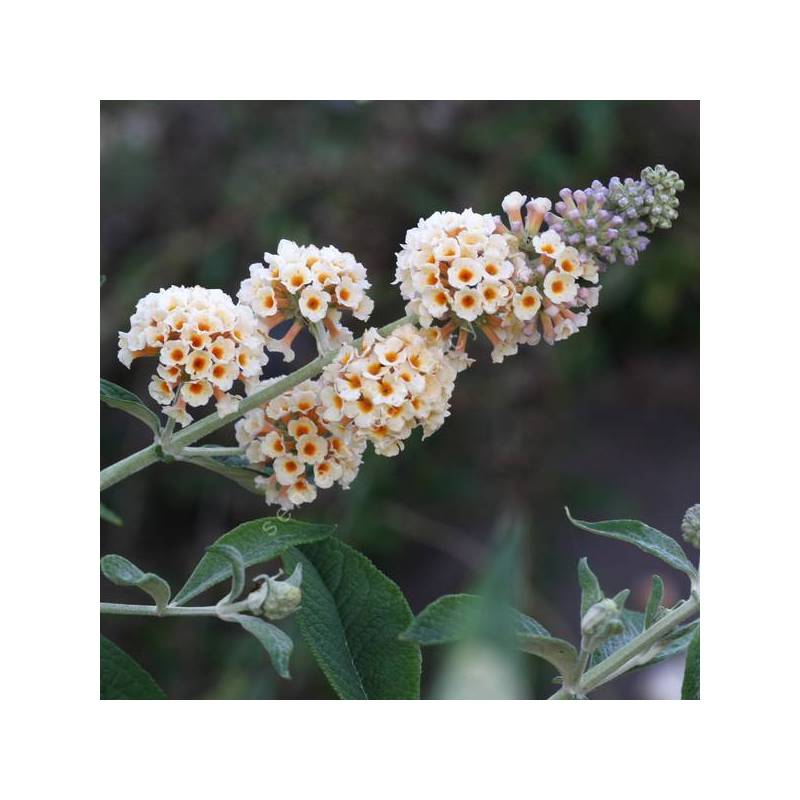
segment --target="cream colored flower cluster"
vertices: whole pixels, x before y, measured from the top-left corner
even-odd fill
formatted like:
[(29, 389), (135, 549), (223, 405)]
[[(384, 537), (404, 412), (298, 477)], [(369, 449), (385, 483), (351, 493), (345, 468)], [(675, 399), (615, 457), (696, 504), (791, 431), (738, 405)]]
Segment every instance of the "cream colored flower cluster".
[(446, 339), (458, 330), (457, 350), (464, 350), (469, 333), (480, 330), (492, 344), (492, 360), (499, 363), (506, 356), (517, 352), (519, 344), (537, 344), (542, 338), (550, 344), (568, 337), (587, 323), (588, 309), (597, 304), (599, 289), (580, 286), (578, 278), (596, 284), (598, 271), (592, 261), (581, 257), (576, 248), (568, 247), (554, 231), (537, 234), (551, 203), (542, 197), (527, 203), (527, 221), (523, 225), (521, 209), (527, 198), (515, 191), (504, 199), (503, 208), (509, 216), (510, 230), (496, 216), (475, 214), (470, 208), (461, 213), (437, 212), (407, 233), (406, 241), (397, 257), (396, 280), (407, 303), (407, 312), (416, 314), (424, 327), (439, 325)]
[(360, 350), (348, 345), (342, 348), (334, 361), (325, 368), (321, 379), (324, 384), (320, 397), (323, 405), (321, 418), (327, 422), (342, 424), (349, 422), (371, 443), (378, 454), (392, 457), (402, 450), (404, 442), (416, 427), (421, 426), (424, 439), (434, 433), (449, 415), (449, 404), (457, 374), (472, 363), (465, 354), (453, 351), (438, 328), (422, 330), (408, 323), (384, 338), (373, 328), (364, 333)]
[(264, 469), (271, 468), (273, 473), (267, 477), (256, 477), (256, 483), (264, 492), (267, 503), (280, 505), (285, 510), (313, 501), (319, 489), (328, 488), (337, 483), (346, 490), (358, 472), (366, 442), (357, 429), (345, 421), (326, 419), (321, 394), (324, 390), (320, 380), (302, 383), (263, 406), (250, 411), (235, 424), (236, 437), (249, 462)]
[[(370, 288), (365, 269), (351, 253), (341, 252), (335, 247), (300, 246), (288, 240), (280, 240), (277, 254), (264, 253), (266, 265), (259, 263), (251, 265), (249, 278), (243, 281), (237, 296), (240, 302), (248, 305), (257, 316), (260, 328), (266, 339), (268, 349), (281, 353), (288, 363), (294, 359), (292, 343), (303, 327), (310, 327), (322, 350), (328, 350), (353, 338), (340, 321), (344, 311), (351, 312), (358, 320), (367, 321), (375, 305), (366, 292)], [(276, 339), (269, 335), (273, 328), (288, 319), (293, 322), (282, 338)]]
[(232, 412), (238, 407), (240, 398), (230, 393), (235, 381), (242, 381), (248, 391), (258, 385), (263, 365), (267, 363), (263, 338), (259, 333), (255, 316), (249, 306), (235, 305), (229, 296), (220, 290), (195, 287), (173, 286), (148, 295), (138, 301), (135, 313), (130, 319), (130, 330), (119, 334), (119, 360), (128, 368), (136, 357), (157, 356), (159, 363), (149, 385), (149, 394), (183, 426), (193, 420), (186, 408), (205, 406), (213, 395), (220, 417)]

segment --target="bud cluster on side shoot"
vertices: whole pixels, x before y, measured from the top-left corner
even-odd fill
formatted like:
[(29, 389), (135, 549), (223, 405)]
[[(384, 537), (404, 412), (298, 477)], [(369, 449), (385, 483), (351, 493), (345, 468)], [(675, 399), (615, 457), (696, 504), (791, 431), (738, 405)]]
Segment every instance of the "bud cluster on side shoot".
[(291, 576), (281, 581), (282, 571), (273, 577), (265, 575), (255, 576), (254, 580), (260, 583), (259, 588), (252, 592), (247, 599), (248, 606), (251, 613), (272, 620), (281, 620), (297, 611), (300, 607), (302, 599), (302, 565), (298, 564)]
[[(319, 248), (314, 245), (301, 246), (289, 240), (280, 240), (277, 254), (264, 253), (265, 264), (257, 263), (250, 266), (250, 277), (243, 281), (237, 296), (240, 302), (250, 307), (255, 314), (269, 350), (281, 353), (287, 362), (294, 360), (293, 341), (304, 327), (310, 327), (322, 349), (330, 349), (352, 339), (351, 333), (340, 321), (345, 311), (361, 321), (367, 321), (375, 305), (366, 292), (371, 287), (364, 267), (351, 253), (343, 252), (332, 246)], [(292, 322), (280, 340), (271, 335), (274, 328), (286, 321)]]
[(700, 549), (700, 504), (695, 504), (686, 511), (681, 524), (681, 529), (684, 540), (695, 546), (696, 548)]

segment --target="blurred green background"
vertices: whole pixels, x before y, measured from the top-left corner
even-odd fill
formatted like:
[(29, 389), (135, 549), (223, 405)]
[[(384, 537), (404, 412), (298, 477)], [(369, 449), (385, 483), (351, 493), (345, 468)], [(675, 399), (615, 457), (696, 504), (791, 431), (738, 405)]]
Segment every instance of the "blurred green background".
[[(484, 347), (471, 347), (479, 362), (459, 377), (448, 423), (423, 445), (416, 435), (398, 458), (368, 457), (351, 491), (324, 490), (314, 504), (295, 511), (296, 518), (338, 523), (341, 536), (364, 552), (405, 591), (415, 613), (441, 594), (468, 590), (487, 575), (497, 549), (498, 521), (511, 511), (523, 526), (519, 606), (560, 636), (576, 641), (579, 627), (576, 562), (585, 553), (608, 593), (631, 587), (629, 607), (642, 608), (653, 570), (664, 574), (669, 603), (686, 591), (681, 579), (635, 549), (580, 532), (565, 521), (564, 505), (584, 520), (634, 516), (676, 536), (685, 507), (699, 500), (699, 102), (105, 102), (101, 104), (101, 252), (107, 282), (101, 291), (101, 375), (146, 397), (150, 365), (141, 360), (128, 372), (116, 359), (116, 331), (126, 329), (137, 298), (165, 286), (198, 283), (234, 294), (248, 267), (282, 238), (351, 250), (368, 269), (376, 306), (371, 322), (380, 326), (404, 314), (393, 280), (395, 252), (416, 220), (442, 208), (498, 213), (501, 199), (512, 190), (555, 198), (562, 187), (583, 188), (596, 178), (637, 176), (643, 166), (662, 162), (685, 178), (679, 220), (671, 231), (659, 231), (635, 268), (619, 265), (604, 275), (601, 301), (585, 331), (551, 348), (543, 344), (493, 366)], [(273, 513), (259, 498), (207, 472), (188, 466), (159, 464), (108, 490), (102, 499), (125, 519), (123, 528), (102, 524), (101, 553), (117, 552), (166, 577), (177, 590), (209, 543), (242, 521)], [(216, 620), (105, 618), (100, 629), (150, 670), (171, 698), (325, 698), (333, 696), (298, 635), (290, 683), (276, 677), (255, 640)], [(631, 675), (595, 693), (597, 697), (679, 697), (680, 665), (675, 658), (652, 671)], [(149, 443), (148, 429), (120, 412), (102, 408), (101, 465), (106, 465)], [(534, 658), (525, 658), (516, 679), (523, 696), (548, 696), (552, 671)], [(424, 652), (423, 697), (436, 696), (449, 656), (445, 650)], [(134, 602), (131, 593), (103, 582), (103, 599)], [(298, 350), (297, 366), (314, 356), (308, 339)], [(282, 374), (281, 356), (272, 355), (267, 375)], [(213, 441), (232, 444), (232, 432), (223, 430)]]

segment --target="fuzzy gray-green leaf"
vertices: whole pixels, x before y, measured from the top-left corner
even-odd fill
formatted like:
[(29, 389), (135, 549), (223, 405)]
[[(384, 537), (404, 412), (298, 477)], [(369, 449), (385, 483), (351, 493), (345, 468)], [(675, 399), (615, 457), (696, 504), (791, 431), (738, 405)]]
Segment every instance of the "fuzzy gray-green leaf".
[(581, 591), (581, 617), (583, 617), (588, 609), (593, 605), (604, 599), (604, 594), (600, 586), (598, 579), (588, 565), (588, 558), (582, 557), (578, 564), (578, 578)]
[(144, 404), (142, 400), (135, 394), (111, 382), (100, 378), (100, 395), (101, 401), (112, 407), (125, 412), (137, 418), (148, 426), (157, 436), (160, 429), (160, 424), (158, 416)]
[(147, 671), (119, 647), (105, 637), (101, 635), (100, 646), (100, 698), (107, 700), (125, 700), (166, 699), (166, 696)]
[(239, 550), (228, 544), (218, 543), (208, 547), (206, 552), (218, 554), (227, 559), (231, 566), (232, 575), (231, 588), (227, 598), (227, 602), (234, 602), (241, 594), (245, 585), (245, 567), (243, 558)]
[(700, 630), (698, 625), (688, 648), (682, 688), (681, 699), (688, 700), (700, 700)]
[[(401, 638), (408, 641), (414, 641), (423, 646), (437, 645), (455, 642), (473, 635), (481, 630), (487, 604), (483, 597), (475, 595), (458, 594), (443, 596), (432, 602), (415, 617), (412, 623), (403, 633)], [(548, 632), (540, 623), (516, 610), (508, 608), (514, 635), (524, 635), (549, 636)]]
[(100, 519), (118, 527), (123, 525), (122, 519), (118, 514), (101, 502), (100, 505)]
[(664, 592), (664, 587), (663, 580), (657, 575), (653, 575), (651, 589), (645, 610), (644, 623), (644, 628), (647, 629), (656, 621), (659, 615)]
[(101, 570), (105, 577), (113, 583), (122, 586), (132, 586), (140, 589), (151, 596), (159, 610), (163, 610), (169, 602), (171, 591), (169, 584), (162, 578), (152, 573), (146, 573), (127, 559), (119, 555), (109, 554), (100, 559)]
[(293, 647), (292, 639), (279, 628), (257, 617), (246, 615), (236, 615), (232, 618), (240, 623), (243, 628), (254, 636), (261, 644), (268, 654), (275, 669), (282, 678), (290, 679), (289, 666), (289, 660)]
[(564, 684), (568, 686), (574, 683), (577, 677), (578, 655), (576, 648), (569, 642), (555, 637), (520, 634), (517, 638), (518, 647), (523, 651), (537, 656), (546, 660), (554, 666), (563, 680)]
[(593, 523), (574, 519), (570, 514), (569, 509), (565, 509), (568, 518), (573, 525), (588, 532), (630, 543), (647, 553), (658, 558), (685, 573), (693, 580), (697, 577), (696, 569), (676, 540), (669, 536), (641, 522), (633, 520), (612, 520)]
[(326, 677), (338, 695), (344, 699), (418, 699), (420, 684), (421, 656), (418, 644), (400, 640), (400, 634), (412, 623), (413, 615), (400, 589), (364, 556), (337, 539), (330, 538), (288, 550), (282, 557), (287, 573), (302, 563), (302, 606), (296, 617), (302, 634)]
[[(273, 517), (253, 520), (240, 525), (218, 539), (216, 543), (234, 546), (241, 554), (245, 567), (269, 561), (280, 556), (291, 547), (324, 539), (335, 531), (335, 526), (306, 523), (290, 519)], [(231, 578), (232, 574), (230, 562), (219, 554), (210, 552), (205, 555), (174, 599), (175, 605), (181, 605), (208, 589)]]
[(185, 460), (185, 462), (213, 472), (234, 482), (251, 493), (262, 494), (262, 490), (258, 489), (255, 483), (255, 478), (261, 474), (259, 470), (250, 469), (242, 465), (239, 459), (228, 457), (215, 457), (199, 454)]

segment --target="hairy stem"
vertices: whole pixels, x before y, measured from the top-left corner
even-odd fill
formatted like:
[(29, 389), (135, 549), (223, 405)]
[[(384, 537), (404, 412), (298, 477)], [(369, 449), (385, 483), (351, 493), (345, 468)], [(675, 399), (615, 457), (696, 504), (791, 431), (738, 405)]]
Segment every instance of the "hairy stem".
[(690, 598), (668, 613), (643, 632), (584, 674), (574, 692), (565, 687), (556, 692), (550, 699), (568, 699), (575, 694), (583, 695), (605, 683), (625, 671), (625, 667), (640, 654), (651, 647), (685, 621), (696, 615), (700, 607), (698, 594), (693, 594)]
[(160, 611), (156, 606), (110, 603), (100, 602), (100, 613), (105, 614), (135, 616), (164, 617), (171, 616), (210, 616), (217, 617), (237, 613), (249, 609), (248, 601), (244, 600), (234, 604), (219, 606), (205, 606), (185, 607), (169, 605)]
[(202, 446), (200, 447), (187, 447), (182, 450), (181, 455), (184, 458), (190, 458), (196, 456), (204, 457), (223, 456), (233, 456), (240, 455), (244, 452), (244, 448), (240, 447), (208, 446)]
[[(242, 400), (237, 411), (223, 417), (213, 413), (172, 435), (168, 447), (172, 453), (179, 453), (184, 448), (238, 419), (247, 412), (269, 401), (306, 380), (316, 377), (335, 357), (337, 351), (330, 351)], [(102, 491), (160, 460), (161, 456), (158, 443), (155, 443), (100, 471), (100, 490)], [(384, 336), (406, 323), (415, 321), (413, 316), (406, 316), (380, 328), (379, 333)], [(354, 344), (360, 344), (360, 338)]]

